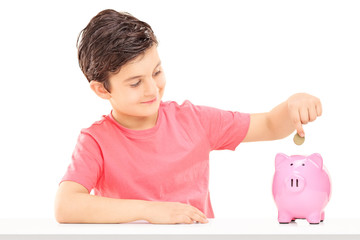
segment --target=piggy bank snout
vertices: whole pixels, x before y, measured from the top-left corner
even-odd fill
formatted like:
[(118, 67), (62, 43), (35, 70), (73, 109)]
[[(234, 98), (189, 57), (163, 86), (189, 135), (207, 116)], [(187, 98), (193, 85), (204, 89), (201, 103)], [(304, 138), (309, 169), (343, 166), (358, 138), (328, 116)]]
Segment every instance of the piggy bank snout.
[(305, 185), (305, 180), (304, 178), (300, 176), (295, 174), (296, 175), (291, 175), (290, 177), (285, 180), (286, 188), (288, 191), (293, 192), (299, 192), (303, 190)]

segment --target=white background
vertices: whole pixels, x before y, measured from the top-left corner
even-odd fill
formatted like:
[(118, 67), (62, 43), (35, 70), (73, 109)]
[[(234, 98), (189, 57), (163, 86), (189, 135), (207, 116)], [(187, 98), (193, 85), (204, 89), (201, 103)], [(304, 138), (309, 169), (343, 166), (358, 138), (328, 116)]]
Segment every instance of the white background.
[(0, 6), (0, 83), (0, 110), (0, 218), (53, 218), (53, 203), (58, 184), (68, 165), (80, 130), (111, 111), (110, 104), (93, 93), (78, 66), (75, 44), (79, 33), (99, 11), (109, 8), (130, 13), (151, 25), (160, 43), (158, 48), (167, 79), (167, 86), (163, 100), (173, 100), (181, 103), (187, 99), (196, 104), (206, 105), (228, 110), (253, 113), (269, 111), (293, 94), (299, 92), (307, 92), (320, 98), (323, 105), (323, 115), (314, 122), (305, 126), (306, 140), (304, 145), (296, 146), (292, 141), (292, 135), (279, 141), (240, 144), (236, 151), (217, 151), (210, 154), (210, 191), (216, 218), (277, 218), (277, 210), (271, 194), (271, 187), (274, 170), (274, 157), (279, 151), (288, 154), (310, 154), (317, 152), (321, 154), (332, 178), (333, 195), (326, 209), (326, 218), (355, 218), (360, 216), (359, 138), (360, 104), (360, 1), (254, 1), (118, 1), (1, 1)]

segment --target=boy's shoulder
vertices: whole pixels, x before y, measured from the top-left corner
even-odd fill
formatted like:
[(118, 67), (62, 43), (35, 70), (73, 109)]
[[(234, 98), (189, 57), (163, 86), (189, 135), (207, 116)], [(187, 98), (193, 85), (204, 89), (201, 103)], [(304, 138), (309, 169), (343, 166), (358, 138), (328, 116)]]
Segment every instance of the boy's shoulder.
[(178, 109), (177, 110), (190, 108), (194, 106), (189, 100), (184, 100), (182, 104), (179, 104), (175, 101), (169, 101), (161, 102), (161, 105), (164, 110), (174, 109)]
[(109, 115), (102, 115), (100, 119), (99, 119), (94, 122), (89, 126), (81, 129), (81, 133), (86, 133), (92, 135), (97, 132), (99, 131), (103, 131), (108, 128), (112, 126), (111, 125), (109, 117), (111, 113), (107, 114)]
[(172, 101), (164, 102), (162, 106), (163, 113), (168, 116), (169, 116), (168, 120), (177, 121), (182, 123), (186, 122), (190, 123), (197, 120), (201, 115), (202, 106), (196, 105), (191, 102), (192, 101), (186, 100), (180, 104), (175, 101)]

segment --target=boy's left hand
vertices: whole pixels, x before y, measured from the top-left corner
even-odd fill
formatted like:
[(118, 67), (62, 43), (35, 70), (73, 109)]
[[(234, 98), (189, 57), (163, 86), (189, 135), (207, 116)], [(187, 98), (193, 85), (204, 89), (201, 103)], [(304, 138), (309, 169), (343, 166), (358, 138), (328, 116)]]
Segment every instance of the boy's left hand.
[(304, 138), (305, 134), (302, 125), (302, 124), (306, 124), (315, 120), (319, 116), (321, 116), (322, 112), (322, 107), (321, 103), (319, 99), (311, 95), (304, 93), (297, 93), (288, 98), (287, 103), (288, 107), (289, 115), (294, 126), (300, 136)]

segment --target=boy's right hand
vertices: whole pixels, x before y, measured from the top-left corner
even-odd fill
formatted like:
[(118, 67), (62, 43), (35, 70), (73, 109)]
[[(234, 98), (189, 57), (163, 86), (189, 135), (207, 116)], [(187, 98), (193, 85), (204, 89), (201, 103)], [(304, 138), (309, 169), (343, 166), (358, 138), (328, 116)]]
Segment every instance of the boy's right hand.
[(177, 202), (155, 202), (149, 201), (146, 210), (146, 215), (145, 220), (150, 223), (157, 224), (171, 224), (182, 223), (191, 224), (195, 222), (207, 223), (208, 221), (204, 213), (203, 213), (198, 209), (190, 205)]

